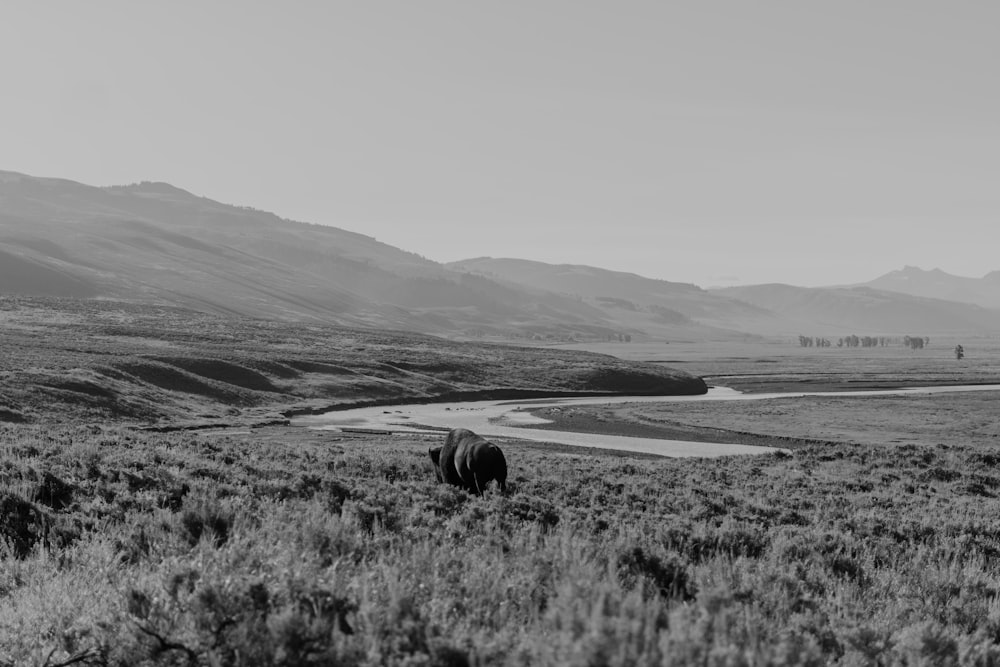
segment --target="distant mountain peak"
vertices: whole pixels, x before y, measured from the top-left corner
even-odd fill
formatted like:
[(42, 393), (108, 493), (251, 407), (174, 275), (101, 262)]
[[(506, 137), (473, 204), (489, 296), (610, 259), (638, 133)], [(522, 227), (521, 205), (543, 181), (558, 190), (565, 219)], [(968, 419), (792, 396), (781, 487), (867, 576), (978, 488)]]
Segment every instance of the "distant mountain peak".
[(877, 289), (883, 289), (918, 296), (974, 304), (989, 308), (1000, 308), (1000, 271), (994, 271), (981, 279), (955, 275), (938, 268), (927, 270), (908, 265), (901, 269), (887, 273), (864, 284)]
[(922, 268), (914, 265), (905, 265), (902, 269), (891, 272), (889, 274), (918, 275), (924, 275), (930, 273), (941, 273), (941, 270), (937, 268), (928, 270)]
[(898, 280), (904, 281), (926, 279), (947, 279), (955, 277), (939, 268), (927, 269), (911, 265), (905, 265), (902, 269), (898, 269), (885, 274), (871, 282), (879, 281)]

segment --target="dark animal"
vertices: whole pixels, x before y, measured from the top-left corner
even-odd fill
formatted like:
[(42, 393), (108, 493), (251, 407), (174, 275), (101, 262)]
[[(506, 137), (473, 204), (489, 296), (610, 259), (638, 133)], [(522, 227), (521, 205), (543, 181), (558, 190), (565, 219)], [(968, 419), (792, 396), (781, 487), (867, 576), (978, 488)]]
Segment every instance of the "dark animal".
[(435, 467), (435, 472), (439, 482), (449, 483), (480, 495), (491, 480), (496, 480), (501, 493), (506, 491), (507, 467), (505, 457), (498, 446), (467, 429), (452, 429), (447, 436), (444, 446), (429, 449), (429, 455)]

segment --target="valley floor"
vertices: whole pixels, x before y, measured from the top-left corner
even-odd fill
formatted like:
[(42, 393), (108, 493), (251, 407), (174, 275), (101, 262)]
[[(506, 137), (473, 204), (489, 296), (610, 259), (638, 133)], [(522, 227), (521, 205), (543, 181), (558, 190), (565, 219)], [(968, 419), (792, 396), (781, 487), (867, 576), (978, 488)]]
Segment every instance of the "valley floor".
[[(254, 406), (288, 396), (308, 402), (436, 391), (506, 378), (536, 380), (538, 354), (489, 347), (429, 344), (426, 338), (243, 323), (236, 351), (233, 331), (214, 320), (192, 333), (172, 310), (165, 328), (147, 311), (135, 317), (107, 306), (84, 337), (77, 324), (90, 316), (41, 309), (50, 319), (26, 321), (4, 311), (14, 353), (4, 360), (0, 432), (0, 666), (15, 665), (691, 665), (1000, 665), (1000, 454), (993, 393), (853, 400), (845, 397), (598, 407), (549, 414), (559, 427), (771, 445), (790, 451), (751, 457), (668, 459), (504, 440), (511, 490), (478, 498), (436, 482), (427, 453), (442, 436), (336, 433), (285, 426), (253, 427)], [(637, 367), (575, 353), (562, 356), (543, 353), (559, 378), (577, 382), (672, 378), (667, 372), (630, 375)], [(771, 374), (857, 370), (874, 362), (862, 357), (810, 357), (796, 352), (791, 360), (766, 363)], [(742, 353), (720, 358), (691, 350), (682, 366), (710, 375), (745, 375), (754, 358)], [(144, 427), (177, 425), (184, 414), (218, 428), (161, 432)], [(994, 360), (967, 375), (994, 373)], [(399, 341), (411, 356), (400, 364)]]
[[(724, 386), (746, 392), (840, 391), (954, 385), (1000, 384), (1000, 339), (993, 337), (965, 337), (951, 336), (933, 340), (922, 350), (913, 350), (899, 345), (869, 348), (804, 348), (791, 338), (736, 342), (622, 343), (560, 344), (559, 349), (599, 352), (630, 360), (661, 364), (697, 375), (713, 386)], [(963, 344), (966, 356), (961, 360), (955, 359), (953, 350), (956, 344)]]

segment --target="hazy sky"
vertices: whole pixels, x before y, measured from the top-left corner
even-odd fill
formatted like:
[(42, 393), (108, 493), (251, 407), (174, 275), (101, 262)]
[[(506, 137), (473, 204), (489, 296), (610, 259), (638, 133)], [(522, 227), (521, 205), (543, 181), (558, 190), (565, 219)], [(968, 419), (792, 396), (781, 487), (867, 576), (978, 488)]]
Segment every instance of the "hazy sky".
[(159, 179), (220, 201), (271, 210), (285, 217), (340, 226), (441, 261), (488, 255), (588, 264), (705, 286), (782, 281), (806, 286), (864, 281), (908, 264), (977, 277), (1000, 266), (1000, 3), (908, 0), (590, 2), (586, 0), (225, 2), (4, 1), (0, 31), (0, 168), (103, 185)]

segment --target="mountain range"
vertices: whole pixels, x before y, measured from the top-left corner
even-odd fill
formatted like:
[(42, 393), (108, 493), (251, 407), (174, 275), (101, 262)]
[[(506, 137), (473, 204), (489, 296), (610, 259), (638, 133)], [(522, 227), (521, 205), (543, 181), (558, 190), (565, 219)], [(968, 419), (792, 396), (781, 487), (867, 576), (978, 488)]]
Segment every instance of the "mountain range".
[(950, 274), (939, 269), (925, 270), (911, 266), (907, 266), (902, 269), (890, 272), (866, 283), (867, 287), (918, 296), (948, 300), (977, 305), (988, 308), (1000, 308), (1000, 271), (993, 271), (980, 278), (963, 277)]
[(129, 301), (185, 307), (199, 311), (250, 317), (417, 331), (456, 338), (571, 340), (703, 340), (779, 334), (888, 334), (993, 333), (1000, 331), (1000, 271), (977, 280), (908, 267), (859, 286), (823, 288), (765, 285), (707, 290), (694, 285), (579, 265), (555, 265), (516, 259), (476, 258), (444, 265), (353, 231), (288, 220), (267, 212), (213, 201), (162, 182), (97, 188), (72, 181), (0, 171), (0, 293)]

